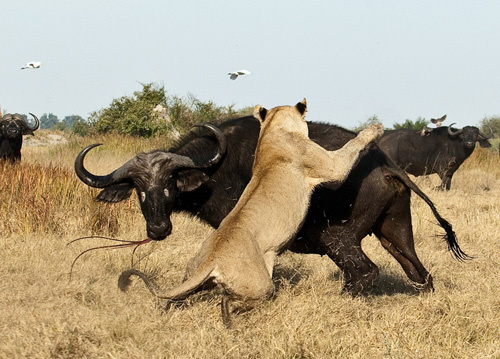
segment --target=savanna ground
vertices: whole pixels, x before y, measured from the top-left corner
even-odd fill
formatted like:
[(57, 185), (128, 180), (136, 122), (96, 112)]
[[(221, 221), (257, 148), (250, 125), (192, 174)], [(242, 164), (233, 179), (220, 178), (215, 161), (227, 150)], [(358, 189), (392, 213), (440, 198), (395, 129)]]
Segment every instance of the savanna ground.
[[(142, 140), (109, 136), (99, 138), (69, 138), (67, 143), (47, 140), (48, 146), (24, 146), (21, 165), (0, 165), (0, 338), (0, 357), (5, 358), (500, 358), (500, 248), (500, 166), (498, 154), (478, 148), (455, 175), (451, 192), (439, 192), (432, 189), (440, 183), (436, 175), (415, 180), (432, 199), (443, 216), (453, 224), (463, 250), (476, 259), (463, 263), (453, 259), (440, 236), (443, 232), (422, 200), (413, 195), (412, 210), (416, 248), (421, 260), (434, 277), (435, 293), (417, 294), (395, 260), (383, 249), (375, 237), (367, 237), (362, 244), (370, 258), (380, 267), (381, 275), (368, 295), (358, 298), (341, 295), (341, 273), (327, 257), (286, 253), (279, 258), (275, 272), (276, 296), (253, 311), (234, 317), (234, 328), (228, 331), (221, 323), (219, 297), (216, 293), (194, 295), (184, 307), (162, 311), (141, 282), (135, 280), (127, 294), (117, 290), (118, 274), (131, 266), (131, 249), (93, 251), (85, 254), (75, 264), (70, 278), (72, 261), (83, 251), (94, 246), (113, 244), (101, 239), (83, 239), (67, 246), (72, 239), (93, 234), (133, 240), (145, 239), (145, 225), (134, 194), (129, 201), (111, 205), (97, 203), (93, 199), (99, 191), (85, 187), (75, 176), (72, 167), (77, 152), (90, 143), (102, 142), (106, 145), (92, 151), (86, 162), (88, 169), (100, 174), (110, 171), (137, 152), (170, 145), (166, 139)], [(154, 276), (161, 287), (172, 287), (182, 280), (184, 266), (211, 228), (186, 215), (174, 215), (174, 233), (166, 241), (140, 246), (136, 253), (133, 266)], [(49, 138), (47, 132), (37, 131), (37, 138)]]

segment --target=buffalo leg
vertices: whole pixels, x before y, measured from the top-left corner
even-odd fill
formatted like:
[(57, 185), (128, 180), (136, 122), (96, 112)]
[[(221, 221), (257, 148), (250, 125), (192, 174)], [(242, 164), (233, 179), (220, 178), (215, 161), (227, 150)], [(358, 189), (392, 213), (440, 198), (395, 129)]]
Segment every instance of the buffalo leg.
[(400, 264), (410, 280), (416, 283), (416, 288), (423, 291), (433, 291), (432, 277), (424, 267), (418, 258), (414, 246), (414, 241), (411, 222), (411, 215), (409, 206), (400, 201), (392, 206), (385, 217), (378, 226), (374, 229), (374, 233), (379, 239), (382, 245)]
[(442, 183), (439, 187), (440, 190), (450, 190), (451, 186), (451, 182), (453, 174), (453, 173), (446, 172), (444, 173), (440, 173), (439, 175), (442, 181)]
[(232, 327), (232, 323), (229, 305), (229, 299), (227, 295), (223, 295), (221, 303), (221, 311), (223, 323), (228, 330)]
[(340, 239), (331, 239), (326, 243), (326, 253), (343, 272), (344, 284), (342, 292), (355, 296), (361, 294), (363, 290), (372, 285), (374, 280), (377, 278), (379, 271), (377, 267), (366, 255), (362, 250), (360, 241), (352, 237), (353, 235), (346, 234)]

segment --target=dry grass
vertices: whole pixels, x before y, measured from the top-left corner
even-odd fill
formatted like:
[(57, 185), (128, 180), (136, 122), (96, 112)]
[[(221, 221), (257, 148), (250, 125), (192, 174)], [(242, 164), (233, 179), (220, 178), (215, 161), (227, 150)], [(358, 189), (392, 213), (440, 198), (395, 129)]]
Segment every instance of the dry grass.
[[(439, 182), (436, 176), (415, 179), (431, 197), (444, 217), (452, 221), (463, 250), (477, 259), (463, 264), (449, 255), (430, 211), (420, 199), (414, 199), (413, 208), (415, 240), (420, 259), (433, 275), (436, 292), (431, 294), (416, 294), (396, 261), (385, 252), (375, 238), (369, 237), (363, 241), (365, 250), (382, 271), (371, 295), (354, 299), (339, 294), (341, 285), (339, 269), (327, 258), (311, 255), (286, 254), (279, 258), (275, 278), (277, 293), (275, 299), (248, 313), (235, 317), (235, 329), (227, 331), (220, 320), (219, 296), (214, 293), (193, 296), (185, 308), (175, 308), (163, 313), (141, 283), (135, 282), (125, 295), (116, 289), (117, 274), (130, 266), (131, 250), (108, 251), (104, 250), (86, 254), (76, 263), (71, 282), (68, 275), (72, 261), (82, 250), (105, 242), (97, 239), (85, 240), (66, 246), (74, 238), (95, 233), (137, 240), (144, 238), (144, 223), (135, 199), (116, 205), (97, 204), (92, 198), (98, 193), (81, 185), (73, 174), (72, 163), (77, 152), (89, 143), (102, 142), (107, 144), (89, 156), (88, 167), (102, 173), (112, 169), (136, 152), (161, 145), (161, 138), (150, 142), (115, 137), (96, 139), (73, 139), (56, 147), (24, 148), (22, 165), (1, 167), (0, 222), (2, 237), (0, 241), (0, 358), (11, 358), (496, 358), (500, 357), (500, 257), (498, 247), (500, 235), (500, 166), (498, 156), (480, 150), (455, 175), (450, 193), (432, 191)], [(162, 286), (169, 287), (181, 282), (184, 265), (211, 229), (197, 220), (184, 215), (175, 215), (173, 235), (166, 241), (140, 247), (136, 256), (136, 267), (154, 275)]]

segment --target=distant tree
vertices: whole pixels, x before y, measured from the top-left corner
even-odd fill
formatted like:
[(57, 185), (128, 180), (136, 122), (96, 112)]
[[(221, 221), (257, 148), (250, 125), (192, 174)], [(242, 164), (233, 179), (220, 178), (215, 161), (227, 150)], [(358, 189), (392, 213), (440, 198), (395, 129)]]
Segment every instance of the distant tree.
[(245, 116), (252, 115), (254, 110), (255, 106), (249, 106), (242, 108), (238, 110), (238, 114), (242, 115), (240, 116)]
[(377, 115), (373, 115), (366, 120), (366, 121), (359, 123), (359, 125), (353, 128), (350, 129), (355, 132), (359, 132), (366, 128), (368, 126), (372, 124), (381, 123), (381, 122)]
[(40, 118), (40, 129), (51, 129), (58, 124), (59, 120), (57, 116), (51, 113), (47, 114), (43, 114)]
[(89, 122), (78, 116), (79, 117), (73, 124), (71, 128), (72, 132), (75, 134), (82, 136), (86, 136), (91, 130), (91, 126)]
[(490, 128), (493, 132), (495, 138), (500, 136), (500, 116), (492, 116), (488, 117), (485, 117), (480, 123), (480, 131), (487, 135), (490, 133)]
[(396, 130), (401, 129), (410, 129), (418, 131), (422, 129), (422, 128), (430, 123), (430, 122), (421, 117), (418, 117), (417, 120), (413, 121), (408, 119), (406, 119), (404, 123), (400, 124), (398, 123), (394, 123), (393, 128), (394, 129)]
[(183, 131), (188, 131), (194, 124), (212, 121), (216, 119), (220, 120), (233, 117), (241, 114), (240, 112), (235, 110), (233, 104), (225, 107), (216, 105), (213, 101), (203, 102), (198, 99), (192, 94), (188, 94), (185, 99), (175, 96), (167, 98), (166, 106), (167, 106), (171, 120), (175, 127)]
[(53, 130), (64, 131), (68, 129), (68, 128), (64, 122), (60, 121), (58, 121), (51, 129)]
[(157, 105), (166, 103), (166, 95), (163, 86), (157, 87), (152, 84), (145, 84), (142, 91), (136, 91), (132, 97), (124, 96), (118, 99), (114, 99), (108, 108), (105, 108), (90, 114), (90, 122), (98, 133), (114, 132), (136, 136), (140, 136), (149, 137), (164, 129), (161, 123), (157, 123), (152, 119), (153, 110)]
[(72, 128), (74, 124), (78, 121), (82, 120), (84, 119), (80, 116), (76, 115), (68, 115), (70, 116), (65, 116), (63, 120), (62, 121), (63, 124), (64, 122), (65, 128)]
[(135, 91), (132, 97), (126, 96), (113, 100), (109, 107), (100, 110), (92, 113), (89, 119), (91, 130), (99, 133), (114, 132), (136, 136), (148, 137), (157, 134), (164, 134), (168, 133), (176, 135), (191, 129), (194, 124), (230, 117), (237, 114), (233, 106), (221, 107), (211, 101), (203, 102), (190, 95), (185, 99), (175, 96), (167, 96), (164, 87), (151, 84), (143, 84), (143, 91)]

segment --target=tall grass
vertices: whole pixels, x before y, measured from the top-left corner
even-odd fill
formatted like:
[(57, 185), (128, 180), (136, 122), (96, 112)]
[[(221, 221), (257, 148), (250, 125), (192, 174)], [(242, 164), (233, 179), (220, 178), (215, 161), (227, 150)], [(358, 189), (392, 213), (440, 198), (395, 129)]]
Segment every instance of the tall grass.
[(96, 202), (93, 197), (97, 195), (95, 191), (82, 184), (70, 170), (53, 165), (44, 166), (36, 164), (22, 163), (13, 165), (3, 162), (0, 166), (0, 227), (2, 235), (20, 234), (29, 235), (35, 233), (62, 234), (70, 232), (75, 232), (84, 234), (101, 233), (108, 235), (115, 235), (119, 229), (118, 219), (123, 208), (110, 206)]
[[(500, 163), (497, 155), (487, 151), (477, 151), (454, 176), (451, 192), (439, 192), (432, 189), (440, 182), (436, 175), (415, 179), (435, 203), (438, 209), (453, 225), (463, 250), (477, 259), (464, 263), (458, 262), (446, 253), (446, 244), (439, 237), (442, 233), (425, 202), (412, 196), (412, 213), (416, 249), (422, 262), (434, 277), (435, 293), (417, 294), (397, 263), (381, 246), (377, 239), (369, 236), (363, 240), (363, 248), (382, 273), (369, 294), (356, 299), (341, 294), (341, 272), (327, 257), (286, 253), (277, 262), (274, 278), (276, 289), (276, 297), (250, 312), (234, 317), (234, 330), (225, 330), (220, 318), (219, 296), (216, 292), (194, 295), (184, 307), (164, 311), (139, 281), (134, 282), (128, 293), (120, 293), (115, 286), (119, 271), (130, 267), (131, 250), (91, 252), (82, 257), (75, 267), (71, 282), (68, 275), (72, 261), (82, 250), (107, 242), (97, 239), (83, 240), (66, 247), (67, 242), (79, 236), (95, 234), (131, 239), (144, 239), (144, 222), (134, 197), (123, 203), (108, 205), (95, 202), (94, 198), (98, 191), (82, 185), (73, 173), (72, 163), (77, 152), (89, 143), (102, 142), (106, 144), (88, 155), (85, 163), (93, 172), (104, 173), (117, 167), (136, 152), (150, 149), (151, 142), (112, 136), (99, 138), (72, 139), (66, 144), (43, 148), (23, 148), (23, 162), (18, 165), (3, 164), (0, 168), (0, 338), (0, 358), (403, 358), (500, 358), (500, 250)], [(179, 214), (173, 216), (174, 232), (165, 241), (140, 247), (134, 266), (151, 274), (162, 287), (172, 287), (182, 280), (184, 267), (201, 242), (212, 229), (194, 218)]]

